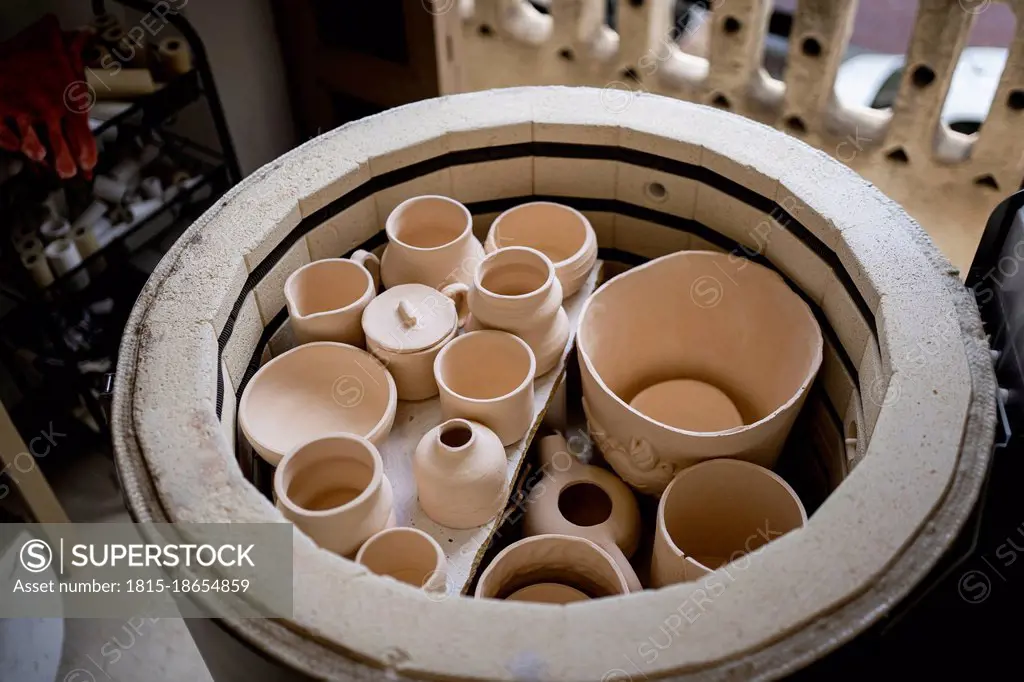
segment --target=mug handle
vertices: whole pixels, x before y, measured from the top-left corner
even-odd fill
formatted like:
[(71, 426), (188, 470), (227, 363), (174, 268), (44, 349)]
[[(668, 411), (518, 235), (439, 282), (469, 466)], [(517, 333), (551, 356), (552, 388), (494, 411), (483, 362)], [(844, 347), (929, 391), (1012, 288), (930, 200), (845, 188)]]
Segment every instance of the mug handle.
[(359, 249), (354, 252), (350, 257), (350, 259), (365, 268), (370, 274), (373, 281), (375, 294), (380, 288), (380, 261), (376, 255), (365, 250)]
[(441, 293), (449, 298), (455, 303), (458, 319), (458, 326), (463, 327), (469, 314), (468, 297), (469, 287), (462, 283), (455, 283), (441, 288)]

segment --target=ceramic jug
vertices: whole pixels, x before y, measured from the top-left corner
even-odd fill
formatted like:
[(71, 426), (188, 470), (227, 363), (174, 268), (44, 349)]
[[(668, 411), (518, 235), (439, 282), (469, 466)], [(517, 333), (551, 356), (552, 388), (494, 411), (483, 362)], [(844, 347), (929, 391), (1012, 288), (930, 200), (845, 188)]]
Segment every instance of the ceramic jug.
[(413, 469), (420, 506), (430, 519), (444, 526), (459, 529), (466, 529), (481, 526), (497, 516), (507, 504), (508, 493), (506, 452), (497, 435), (482, 424), (457, 418), (449, 420), (428, 432), (420, 441), (413, 454)]
[(565, 438), (560, 433), (541, 438), (539, 445), (539, 458), (543, 478), (536, 483), (530, 494), (523, 519), (523, 535), (560, 534), (586, 538), (604, 549), (616, 562), (626, 579), (632, 592), (642, 589), (628, 558), (636, 551), (640, 535), (641, 523), (638, 505), (633, 493), (623, 481), (607, 470), (580, 462), (569, 451)]
[(451, 198), (435, 195), (412, 197), (398, 205), (387, 218), (385, 228), (389, 242), (381, 260), (381, 276), (385, 287), (390, 288), (400, 284), (419, 283), (438, 289), (445, 285), (458, 282), (469, 284), (484, 254), (483, 246), (472, 233), (472, 215), (463, 204)]
[(364, 310), (375, 296), (379, 285), (379, 261), (375, 255), (358, 249), (349, 259), (323, 259), (306, 264), (291, 274), (285, 282), (284, 291), (292, 330), (297, 344), (319, 341), (333, 341), (363, 347), (365, 343), (361, 322)]
[(569, 323), (567, 315), (562, 307), (562, 289), (550, 259), (539, 251), (526, 247), (506, 247), (498, 250), (486, 256), (475, 273), (468, 297), (471, 316), (467, 323), (467, 330), (492, 329), (507, 331), (520, 337), (529, 345), (537, 360), (537, 375), (541, 376), (556, 366), (567, 345), (569, 333)]

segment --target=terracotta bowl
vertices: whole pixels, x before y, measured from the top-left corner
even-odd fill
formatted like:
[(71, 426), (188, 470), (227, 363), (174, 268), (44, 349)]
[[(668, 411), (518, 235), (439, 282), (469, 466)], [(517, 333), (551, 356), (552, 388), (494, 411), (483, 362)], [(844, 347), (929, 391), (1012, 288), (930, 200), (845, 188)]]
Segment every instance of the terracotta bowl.
[(775, 272), (733, 254), (686, 251), (664, 256), (607, 281), (585, 305), (581, 315), (578, 344), (585, 407), (592, 434), (611, 465), (628, 482), (644, 492), (661, 493), (677, 470), (705, 458), (731, 456), (772, 467), (820, 366), (823, 352), (822, 334), (809, 307)]
[(393, 378), (380, 362), (370, 354), (353, 346), (334, 342), (314, 342), (293, 349), (271, 360), (257, 372), (247, 386), (239, 404), (238, 419), (242, 432), (253, 447), (267, 462), (275, 466), (286, 453), (302, 443), (331, 433), (344, 432), (362, 436), (377, 446), (391, 430), (397, 406), (397, 391)]

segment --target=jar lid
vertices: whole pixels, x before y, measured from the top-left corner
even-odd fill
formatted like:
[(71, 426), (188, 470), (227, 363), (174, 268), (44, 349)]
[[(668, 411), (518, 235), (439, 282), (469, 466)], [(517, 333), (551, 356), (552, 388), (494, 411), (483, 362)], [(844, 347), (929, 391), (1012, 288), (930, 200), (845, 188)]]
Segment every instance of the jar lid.
[(457, 327), (458, 315), (455, 303), (443, 293), (426, 285), (413, 283), (391, 287), (372, 300), (362, 314), (362, 326), (367, 340), (393, 353), (411, 353), (425, 350), (439, 343)]

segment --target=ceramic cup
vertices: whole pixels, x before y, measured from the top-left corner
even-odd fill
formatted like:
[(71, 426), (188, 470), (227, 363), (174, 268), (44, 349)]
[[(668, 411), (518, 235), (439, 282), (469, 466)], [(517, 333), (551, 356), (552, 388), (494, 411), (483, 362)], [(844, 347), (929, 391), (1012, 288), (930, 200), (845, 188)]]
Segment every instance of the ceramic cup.
[(823, 337), (811, 309), (775, 271), (731, 254), (683, 250), (645, 263), (607, 281), (586, 302), (581, 313), (577, 342), (584, 407), (592, 436), (608, 462), (627, 483), (644, 492), (659, 495), (678, 470), (702, 460), (718, 457), (736, 457), (768, 467), (773, 466), (822, 363)]
[(245, 388), (238, 409), (239, 426), (249, 443), (269, 464), (276, 465), (284, 454), (302, 443), (327, 434), (343, 431), (365, 437), (375, 444), (381, 443), (391, 430), (397, 407), (397, 390), (392, 376), (374, 356), (354, 346), (332, 342), (313, 342), (295, 348), (276, 357), (260, 368)]
[(542, 201), (522, 204), (509, 209), (498, 216), (491, 225), (485, 243), (485, 248), (488, 253), (511, 246), (526, 246), (540, 251), (552, 261), (566, 299), (576, 293), (582, 286), (596, 261), (598, 248), (596, 235), (592, 226), (584, 215), (570, 207), (555, 203)]
[(633, 493), (623, 481), (606, 469), (582, 463), (571, 454), (563, 435), (557, 434), (541, 438), (539, 446), (539, 461), (543, 477), (533, 487), (523, 515), (523, 533), (527, 536), (558, 534), (582, 537), (596, 543), (613, 558), (623, 574), (631, 591), (640, 591), (642, 587), (628, 559), (637, 550), (641, 528), (639, 508)]
[(498, 553), (481, 575), (475, 591), (475, 598), (507, 599), (548, 603), (568, 603), (574, 601), (627, 594), (629, 590), (625, 578), (612, 558), (592, 541), (577, 537), (558, 535), (540, 535), (515, 542)]
[(505, 446), (513, 444), (525, 435), (534, 421), (534, 380), (536, 372), (536, 362), (530, 347), (522, 339), (503, 331), (484, 330), (467, 333), (453, 340), (441, 349), (434, 362), (434, 376), (439, 389), (442, 412), (445, 419), (460, 417), (478, 422), (490, 428)]
[(655, 587), (695, 580), (724, 565), (754, 551), (784, 534), (803, 526), (807, 519), (802, 503), (789, 485), (772, 471), (751, 463), (730, 459), (715, 459), (699, 463), (680, 472), (666, 489), (659, 503), (651, 570), (652, 582)]
[(366, 540), (355, 557), (356, 562), (365, 566), (374, 574), (388, 577), (432, 593), (445, 593), (447, 586), (446, 559), (441, 547), (432, 537), (421, 530), (409, 527), (396, 527), (383, 530)]
[(472, 233), (472, 216), (466, 207), (454, 199), (437, 195), (427, 195), (410, 198), (398, 205), (387, 218), (385, 228), (389, 242), (381, 260), (381, 276), (385, 287), (390, 288), (399, 284), (418, 283), (435, 288), (458, 282), (469, 285), (477, 266), (484, 256), (484, 248)]
[(467, 330), (486, 329), (498, 329), (515, 334), (528, 343), (537, 361), (537, 376), (543, 375), (555, 367), (565, 351), (569, 335), (569, 320), (562, 306), (562, 289), (552, 262), (542, 253), (529, 247), (506, 247), (487, 255), (478, 267), (468, 294), (468, 303), (471, 316), (467, 323)]
[(375, 297), (379, 284), (379, 262), (374, 254), (359, 249), (348, 259), (323, 259), (304, 265), (291, 274), (285, 282), (284, 290), (292, 331), (298, 345), (316, 341), (333, 341), (363, 347), (365, 342), (361, 321), (364, 310)]
[(277, 507), (283, 515), (321, 547), (342, 556), (351, 557), (367, 539), (393, 522), (392, 512), (393, 494), (390, 483), (383, 472), (383, 463), (378, 450), (369, 440), (352, 434), (334, 433), (300, 444), (282, 459), (274, 474), (274, 487)]

